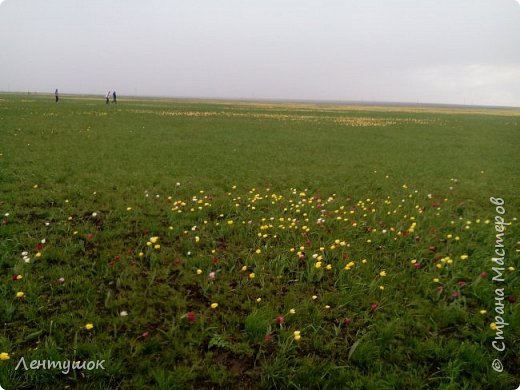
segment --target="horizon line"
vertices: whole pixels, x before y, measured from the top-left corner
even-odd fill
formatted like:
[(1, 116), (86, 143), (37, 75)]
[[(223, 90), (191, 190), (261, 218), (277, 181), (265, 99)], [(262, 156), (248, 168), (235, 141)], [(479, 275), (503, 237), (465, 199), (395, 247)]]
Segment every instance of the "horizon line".
[[(226, 102), (232, 102), (293, 103), (334, 104), (343, 105), (389, 106), (393, 105), (402, 106), (444, 107), (475, 108), (520, 109), (520, 106), (506, 105), (480, 104), (452, 103), (399, 101), (375, 100), (349, 100), (337, 99), (287, 98), (257, 98), (235, 97), (216, 97), (194, 96), (184, 96), (135, 94), (123, 95), (124, 98), (137, 99), (143, 98), (148, 99), (190, 100)], [(54, 92), (28, 91), (24, 92), (18, 91), (8, 91), (0, 90), (0, 94), (54, 96)], [(70, 92), (72, 93), (60, 93), (61, 96), (78, 97), (99, 97), (101, 101), (107, 97), (103, 94)], [(122, 99), (120, 94), (117, 99)]]

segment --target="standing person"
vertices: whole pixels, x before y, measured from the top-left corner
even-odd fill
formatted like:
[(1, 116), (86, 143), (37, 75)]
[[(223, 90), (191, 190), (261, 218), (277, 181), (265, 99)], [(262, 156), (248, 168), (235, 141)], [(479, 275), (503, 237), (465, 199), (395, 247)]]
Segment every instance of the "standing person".
[(117, 100), (116, 91), (113, 91), (113, 95), (112, 93), (113, 99), (113, 103), (117, 103)]
[(59, 95), (58, 90), (57, 88), (55, 91), (55, 102), (58, 103), (59, 99)]
[(106, 96), (106, 104), (109, 104), (109, 101), (111, 92), (109, 90)]

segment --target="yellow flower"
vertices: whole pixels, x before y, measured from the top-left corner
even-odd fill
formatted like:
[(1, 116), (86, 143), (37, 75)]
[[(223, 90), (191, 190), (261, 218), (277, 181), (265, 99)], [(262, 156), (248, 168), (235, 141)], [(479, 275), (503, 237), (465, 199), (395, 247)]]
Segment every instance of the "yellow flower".
[(316, 300), (318, 297), (315, 295), (313, 295), (312, 298), (314, 300)]
[(466, 254), (462, 255), (460, 257), (461, 260), (466, 260), (470, 257)]
[(489, 327), (491, 328), (489, 329), (496, 330), (497, 326), (496, 323), (492, 322), (494, 323), (490, 323)]
[(210, 305), (211, 309), (216, 309), (218, 307), (218, 303), (213, 303)]
[(88, 330), (90, 330), (94, 328), (94, 325), (92, 323), (88, 323), (85, 325), (85, 329)]
[(39, 258), (40, 257), (43, 255), (39, 252), (37, 253), (36, 253), (35, 257)]
[(24, 297), (25, 293), (22, 291), (20, 291), (16, 293), (16, 297), (19, 298), (20, 298)]
[(10, 358), (9, 354), (7, 352), (3, 352), (1, 353), (0, 354), (0, 360), (9, 360)]
[(321, 268), (322, 263), (319, 261), (315, 263), (315, 268), (317, 269)]
[(250, 273), (249, 276), (250, 279), (254, 279), (255, 277), (255, 273)]
[(235, 222), (232, 220), (228, 220), (227, 223), (229, 225), (231, 225)]
[(332, 269), (332, 265), (330, 264), (329, 263), (326, 267), (327, 270), (331, 270)]
[(382, 285), (380, 285), (379, 288), (380, 290), (384, 290), (386, 288)]
[(325, 305), (324, 308), (326, 309), (330, 309), (330, 305)]
[(141, 257), (145, 256), (144, 255), (144, 253), (143, 252), (139, 252), (138, 256)]
[(255, 253), (258, 254), (260, 254), (261, 253), (261, 249), (256, 249)]
[(132, 207), (127, 207), (127, 211), (131, 211), (132, 209)]
[(198, 274), (196, 275), (201, 275), (203, 271), (201, 269), (197, 269), (196, 273)]
[(256, 299), (256, 302), (259, 303), (262, 301), (262, 297), (261, 299), (260, 297)]
[(295, 341), (300, 341), (301, 337), (301, 332), (299, 331), (294, 331), (293, 336)]
[(151, 237), (149, 241), (153, 244), (156, 244), (159, 239), (159, 237), (155, 236), (153, 237)]
[(433, 282), (437, 283), (438, 281), (439, 283), (439, 279), (437, 278), (433, 278)]
[(241, 271), (246, 271), (247, 270), (247, 266), (245, 264), (241, 269)]
[(487, 313), (487, 311), (483, 309), (479, 311), (481, 315), (483, 315)]
[(508, 266), (508, 270), (512, 272), (515, 271), (515, 267), (510, 266), (509, 268)]
[(384, 277), (388, 274), (385, 273), (387, 272), (383, 270), (384, 271), (382, 271), (378, 274), (382, 277)]
[(20, 274), (16, 276), (17, 281), (18, 280), (20, 280), (24, 277)]
[(156, 249), (160, 249), (161, 245), (160, 247), (160, 244), (157, 244), (153, 247)]
[(290, 309), (289, 313), (291, 314), (295, 314), (296, 313), (295, 309), (291, 308), (293, 309)]

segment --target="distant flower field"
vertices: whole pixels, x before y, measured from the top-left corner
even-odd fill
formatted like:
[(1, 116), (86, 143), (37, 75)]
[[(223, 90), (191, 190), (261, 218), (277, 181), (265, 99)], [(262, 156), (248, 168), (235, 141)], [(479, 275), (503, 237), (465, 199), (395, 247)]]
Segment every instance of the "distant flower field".
[[(518, 178), (519, 115), (517, 111), (425, 110), (337, 106), (136, 100), (121, 100), (116, 108), (85, 98), (70, 98), (55, 106), (39, 95), (28, 99), (6, 94), (0, 101), (0, 320), (0, 386), (10, 388), (161, 389), (261, 388), (394, 389), (442, 388), (505, 389), (520, 385), (520, 329), (518, 260), (520, 252)], [(56, 369), (22, 369), (18, 364), (22, 357), (25, 361), (104, 361), (103, 369), (75, 369), (65, 374)], [(499, 226), (503, 227), (504, 260), (499, 273), (494, 261)], [(489, 197), (504, 199), (504, 222), (497, 227), (497, 205)], [(506, 350), (498, 351), (491, 343), (502, 334)], [(504, 365), (500, 374), (492, 365), (496, 358)], [(497, 288), (503, 292), (498, 307)]]

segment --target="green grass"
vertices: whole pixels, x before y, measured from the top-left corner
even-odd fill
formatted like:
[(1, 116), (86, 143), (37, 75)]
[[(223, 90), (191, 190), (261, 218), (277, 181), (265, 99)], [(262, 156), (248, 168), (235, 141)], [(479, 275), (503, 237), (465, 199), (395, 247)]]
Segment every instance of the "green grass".
[[(102, 99), (64, 97), (57, 106), (50, 97), (33, 95), (0, 95), (0, 320), (0, 352), (7, 352), (11, 359), (0, 361), (0, 385), (10, 388), (151, 389), (271, 388), (374, 389), (508, 389), (520, 385), (520, 313), (517, 302), (504, 304), (506, 352), (493, 350), (495, 288), (504, 286), (507, 298), (518, 294), (518, 240), (520, 115), (518, 111), (417, 109), (318, 105), (128, 99), (107, 107)], [(492, 196), (505, 198), (506, 218), (512, 224), (505, 232), (506, 262), (505, 283), (492, 281), (495, 207), (488, 200)], [(14, 370), (21, 356), (27, 360), (105, 360), (105, 370), (75, 370), (66, 375), (56, 370)], [(496, 357), (504, 363), (504, 373), (496, 373), (490, 366)]]

